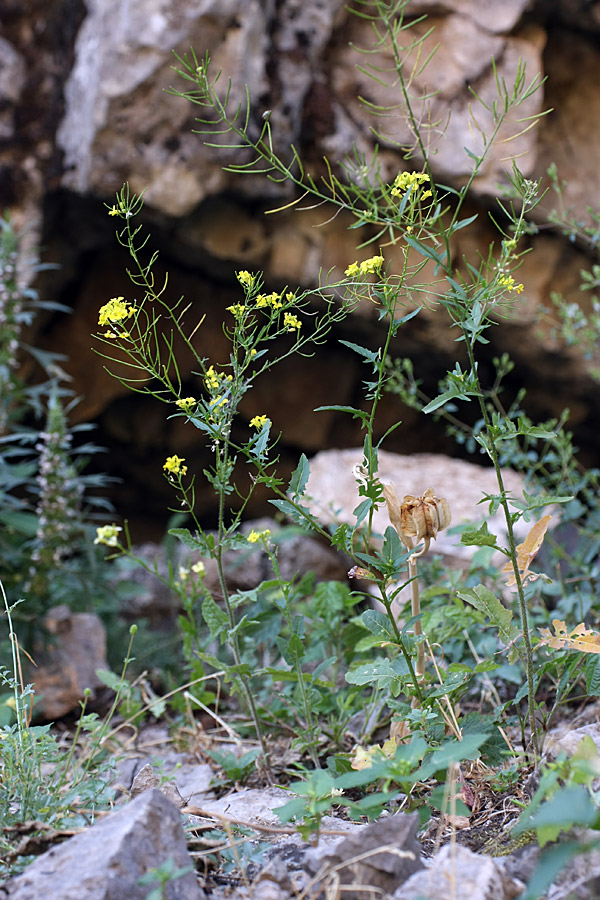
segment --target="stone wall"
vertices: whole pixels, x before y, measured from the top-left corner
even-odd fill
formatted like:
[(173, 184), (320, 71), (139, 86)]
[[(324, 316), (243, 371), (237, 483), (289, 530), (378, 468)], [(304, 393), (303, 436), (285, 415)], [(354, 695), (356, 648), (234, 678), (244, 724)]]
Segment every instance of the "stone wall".
[[(192, 133), (196, 110), (167, 89), (185, 86), (174, 71), (174, 55), (209, 50), (215, 67), (231, 78), (237, 98), (248, 84), (256, 122), (270, 109), (273, 134), (281, 150), (293, 143), (317, 174), (324, 154), (337, 163), (354, 145), (369, 157), (374, 145), (372, 123), (356, 94), (376, 103), (394, 102), (390, 91), (364, 78), (353, 45), (368, 46), (373, 37), (366, 21), (348, 14), (343, 0), (139, 0), (4, 0), (0, 44), (0, 202), (27, 231), (28, 246), (61, 267), (37, 279), (43, 297), (72, 307), (73, 315), (46, 315), (35, 338), (42, 347), (69, 353), (73, 388), (82, 398), (74, 416), (99, 421), (99, 441), (112, 451), (101, 464), (125, 480), (118, 492), (119, 512), (158, 516), (172, 498), (159, 473), (163, 457), (175, 451), (202, 463), (205, 452), (194, 432), (166, 419), (161, 405), (129, 393), (108, 375), (90, 349), (99, 306), (114, 295), (132, 295), (125, 273), (127, 261), (114, 240), (114, 225), (105, 208), (124, 181), (147, 196), (145, 217), (175, 298), (184, 293), (206, 320), (197, 340), (217, 362), (227, 352), (220, 329), (223, 308), (236, 299), (235, 268), (263, 269), (268, 286), (314, 285), (321, 269), (344, 268), (355, 256), (355, 234), (342, 214), (332, 220), (322, 209), (265, 216), (263, 211), (289, 201), (289, 188), (222, 172), (223, 156)], [(566, 201), (584, 221), (588, 204), (600, 197), (597, 157), (600, 99), (595, 79), (600, 66), (600, 4), (580, 0), (414, 0), (409, 12), (430, 16), (418, 29), (436, 26), (425, 47), (440, 45), (425, 75), (416, 75), (415, 87), (436, 91), (429, 110), (434, 171), (441, 182), (460, 185), (468, 173), (464, 145), (477, 149), (479, 139), (469, 122), (472, 89), (488, 101), (494, 92), (493, 56), (499, 76), (510, 83), (522, 58), (531, 79), (538, 71), (548, 79), (519, 111), (519, 119), (552, 108), (539, 124), (506, 146), (503, 132), (473, 188), (470, 213), (479, 213), (479, 230), (458, 233), (452, 250), (456, 261), (486, 247), (493, 233), (487, 217), (509, 153), (517, 156), (526, 177), (541, 178), (552, 161), (567, 182)], [(518, 364), (507, 388), (528, 387), (528, 410), (537, 417), (558, 416), (567, 405), (585, 463), (598, 463), (598, 391), (581, 354), (558, 343), (537, 319), (554, 289), (580, 301), (579, 270), (595, 261), (585, 248), (545, 228), (531, 238), (531, 252), (519, 273), (526, 288), (514, 312), (494, 330), (484, 373), (492, 357), (507, 350)], [(266, 412), (283, 432), (282, 467), (292, 467), (300, 450), (310, 454), (324, 447), (354, 445), (361, 439), (354, 424), (334, 413), (311, 414), (315, 405), (358, 403), (363, 369), (356, 357), (338, 344), (338, 337), (377, 345), (379, 331), (373, 308), (365, 308), (336, 332), (316, 360), (289, 363), (247, 396), (244, 415)], [(459, 351), (443, 319), (433, 310), (415, 318), (401, 331), (392, 351), (414, 358), (416, 374), (431, 391)], [(381, 430), (400, 417), (404, 421), (387, 448), (404, 452), (455, 449), (437, 425), (388, 398), (382, 409)], [(379, 120), (381, 174), (392, 179), (402, 164), (396, 144), (411, 139), (401, 115)], [(183, 360), (186, 389), (193, 394), (195, 378)], [(554, 200), (550, 194), (539, 208), (540, 223)], [(210, 513), (210, 493), (200, 491), (200, 502)]]

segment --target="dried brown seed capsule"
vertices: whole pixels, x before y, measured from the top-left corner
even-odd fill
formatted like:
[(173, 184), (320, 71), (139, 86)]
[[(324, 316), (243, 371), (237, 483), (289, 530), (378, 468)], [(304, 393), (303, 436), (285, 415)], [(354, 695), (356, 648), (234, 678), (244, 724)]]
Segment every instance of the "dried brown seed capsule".
[(407, 547), (411, 547), (425, 539), (427, 547), (431, 538), (435, 539), (438, 532), (449, 526), (451, 519), (449, 505), (445, 499), (436, 497), (433, 488), (428, 488), (420, 498), (407, 494), (401, 504), (392, 486), (388, 484), (383, 486), (384, 495), (387, 504), (390, 521)]

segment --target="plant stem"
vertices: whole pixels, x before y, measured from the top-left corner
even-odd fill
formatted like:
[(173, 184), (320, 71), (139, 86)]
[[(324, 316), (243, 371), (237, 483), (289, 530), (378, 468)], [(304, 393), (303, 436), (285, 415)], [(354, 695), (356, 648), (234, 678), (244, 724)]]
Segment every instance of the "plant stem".
[[(410, 555), (408, 562), (408, 570), (411, 581), (411, 612), (413, 617), (420, 616), (421, 609), (417, 565), (417, 559), (414, 555)], [(417, 649), (417, 653), (416, 676), (421, 686), (423, 682), (425, 671), (425, 650), (423, 641), (419, 641)], [(419, 617), (414, 624), (414, 633), (416, 639), (422, 636), (422, 627), (421, 620)]]
[(539, 745), (535, 719), (535, 692), (533, 666), (533, 656), (529, 630), (528, 611), (518, 561), (512, 516), (509, 507), (497, 449), (493, 435), (492, 424), (481, 388), (470, 336), (464, 332), (471, 371), (476, 381), (478, 402), (484, 423), (487, 440), (486, 449), (494, 467), (500, 496), (500, 504), (503, 510), (506, 525), (509, 549), (509, 557), (512, 564), (517, 590), (523, 643), (525, 650), (525, 663), (528, 698), (528, 715), (535, 761), (539, 757)]
[[(219, 583), (229, 623), (230, 633), (228, 637), (236, 667), (241, 667), (242, 661), (238, 635), (235, 629), (235, 618), (230, 598), (223, 567), (223, 541), (225, 533), (224, 515), (225, 511), (225, 492), (222, 485), (218, 491), (218, 541), (216, 551), (216, 559)], [(248, 678), (240, 671), (238, 675), (239, 681), (260, 745), (267, 777), (271, 782), (269, 756)], [(221, 454), (221, 471), (225, 470), (228, 462), (227, 441), (224, 448), (216, 452)]]

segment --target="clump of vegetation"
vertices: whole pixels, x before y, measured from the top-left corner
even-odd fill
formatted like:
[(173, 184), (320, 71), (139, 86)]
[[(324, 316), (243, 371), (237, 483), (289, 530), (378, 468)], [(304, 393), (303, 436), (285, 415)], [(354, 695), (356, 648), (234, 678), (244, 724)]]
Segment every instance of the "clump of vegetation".
[[(177, 450), (160, 463), (187, 524), (169, 531), (192, 554), (190, 566), (167, 578), (180, 599), (183, 652), (189, 681), (215, 671), (228, 685), (228, 702), (245, 716), (237, 731), (257, 742), (243, 757), (213, 753), (228, 779), (238, 781), (257, 769), (264, 780), (284, 782), (289, 778), (272, 752), (270, 735), (292, 731), (298, 780), (288, 786), (294, 797), (279, 811), (282, 822), (295, 821), (304, 836), (318, 834), (323, 814), (342, 806), (350, 816), (376, 818), (385, 808), (418, 809), (423, 821), (448, 803), (447, 780), (457, 765), (478, 761), (480, 778), (491, 793), (511, 790), (521, 768), (539, 767), (546, 729), (559, 710), (600, 692), (600, 638), (595, 588), (598, 551), (598, 472), (581, 472), (565, 420), (534, 424), (523, 409), (524, 391), (507, 410), (500, 401), (501, 382), (513, 365), (506, 355), (497, 361), (495, 382), (483, 383), (478, 364), (492, 328), (517, 305), (527, 287), (517, 277), (541, 189), (513, 164), (507, 174), (507, 190), (492, 212), (498, 239), (457, 269), (451, 258), (453, 235), (473, 226), (476, 216), (465, 216), (466, 198), (500, 136), (516, 120), (518, 130), (536, 123), (521, 112), (542, 83), (519, 66), (510, 86), (496, 73), (497, 98), (490, 104), (473, 92), (476, 141), (466, 150), (472, 170), (460, 189), (437, 184), (426, 131), (435, 126), (419, 114), (427, 98), (413, 96), (411, 60), (419, 59), (425, 38), (412, 32), (407, 0), (377, 0), (356, 10), (394, 64), (389, 79), (414, 139), (411, 148), (399, 148), (399, 172), (391, 181), (383, 176), (376, 159), (326, 160), (321, 178), (309, 174), (293, 146), (286, 158), (275, 151), (268, 115), (256, 132), (250, 97), (240, 107), (206, 57), (191, 52), (177, 61), (188, 89), (172, 92), (199, 108), (198, 131), (209, 146), (219, 146), (228, 172), (284, 183), (331, 213), (345, 211), (362, 239), (343, 273), (331, 270), (317, 287), (270, 290), (261, 272), (237, 271), (238, 299), (224, 311), (228, 355), (217, 360), (202, 350), (201, 325), (184, 299), (173, 299), (153, 271), (157, 258), (138, 219), (144, 201), (125, 185), (108, 210), (117, 223), (117, 239), (130, 253), (136, 299), (111, 298), (99, 309), (98, 349), (116, 378), (163, 403), (168, 416), (183, 419), (211, 449), (212, 464), (200, 474)], [(303, 455), (287, 484), (277, 472), (277, 436), (262, 409), (245, 423), (239, 406), (258, 379), (276, 377), (277, 365), (292, 354), (316, 354), (331, 330), (366, 300), (375, 306), (382, 334), (379, 347), (346, 344), (366, 365), (363, 405), (336, 408), (359, 420), (364, 434), (362, 463), (355, 472), (360, 498), (353, 524), (328, 529), (312, 514), (306, 492), (310, 466)], [(457, 439), (486, 456), (496, 475), (497, 491), (484, 499), (491, 513), (502, 510), (506, 535), (492, 534), (485, 523), (462, 528), (461, 543), (479, 548), (469, 571), (458, 578), (425, 555), (452, 517), (441, 485), (400, 500), (395, 487), (380, 482), (377, 456), (389, 433), (380, 430), (378, 412), (385, 391), (393, 391), (425, 414), (444, 418)], [(356, 587), (282, 578), (278, 562), (278, 541), (269, 529), (242, 531), (248, 501), (259, 486), (268, 490), (278, 515), (308, 533), (317, 534), (352, 558)], [(539, 788), (517, 828), (534, 831), (542, 844), (578, 823), (596, 826), (600, 820), (589, 774), (593, 752), (587, 746), (577, 759), (543, 768)], [(434, 304), (441, 309), (466, 356), (441, 376), (438, 396), (424, 396), (410, 360), (391, 360), (392, 340), (409, 320)], [(231, 591), (225, 572), (225, 554), (260, 547), (271, 563), (272, 576), (250, 590)], [(581, 534), (577, 555), (569, 555), (552, 534), (547, 508), (560, 506)], [(202, 476), (213, 486), (218, 512), (217, 532), (204, 529), (195, 510), (195, 481)], [(118, 525), (103, 525), (95, 539), (115, 556), (134, 556), (130, 535)], [(521, 498), (505, 489), (503, 470), (508, 463), (523, 470), (530, 481)], [(559, 580), (534, 570), (542, 545), (562, 563)], [(195, 396), (184, 395), (182, 353), (198, 380)], [(44, 533), (39, 548), (59, 570), (66, 565)], [(382, 535), (374, 532), (373, 512), (385, 505), (391, 522)], [(218, 574), (218, 597), (205, 586), (205, 562), (211, 560)], [(478, 406), (476, 425), (461, 423), (460, 408), (465, 401)], [(358, 729), (358, 746), (347, 746), (348, 726), (367, 710)], [(385, 76), (367, 54), (361, 69), (379, 82)], [(401, 591), (411, 585), (411, 609), (397, 613)], [(599, 322), (592, 316), (580, 330), (587, 345)], [(514, 526), (528, 522), (528, 535), (519, 544)], [(369, 113), (386, 116), (390, 110), (367, 104)], [(252, 151), (246, 162), (237, 162), (239, 149)], [(493, 552), (504, 557), (501, 567), (491, 565)], [(551, 876), (543, 864), (536, 885)], [(585, 284), (596, 285), (594, 269)], [(17, 733), (28, 732), (21, 718)]]

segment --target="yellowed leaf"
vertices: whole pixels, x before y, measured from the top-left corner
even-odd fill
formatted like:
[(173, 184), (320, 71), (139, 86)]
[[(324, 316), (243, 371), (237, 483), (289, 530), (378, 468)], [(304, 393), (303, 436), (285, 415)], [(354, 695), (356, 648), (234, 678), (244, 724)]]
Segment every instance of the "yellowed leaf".
[(583, 622), (579, 624), (569, 632), (564, 621), (553, 619), (554, 636), (548, 628), (539, 629), (544, 643), (556, 650), (568, 649), (588, 653), (600, 654), (600, 633), (588, 628)]
[[(546, 515), (539, 520), (530, 530), (524, 542), (520, 544), (516, 547), (517, 555), (517, 563), (522, 579), (527, 578), (531, 573), (529, 568), (534, 558), (542, 545), (547, 529), (551, 520), (551, 515)], [(507, 582), (507, 586), (511, 586), (516, 584), (516, 579), (514, 573), (512, 562), (508, 561), (501, 571), (510, 573)]]
[(367, 748), (357, 747), (354, 755), (351, 761), (351, 767), (356, 770), (361, 770), (366, 768), (370, 768), (373, 764), (375, 755), (379, 753), (388, 759), (393, 757), (396, 751), (398, 744), (394, 737), (390, 737), (381, 745), (373, 745)]

